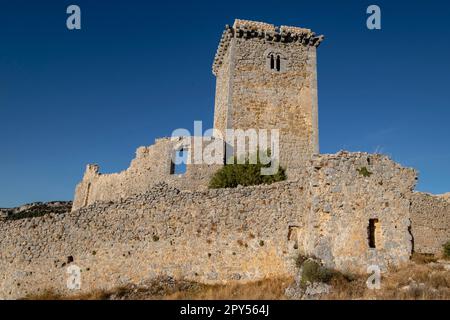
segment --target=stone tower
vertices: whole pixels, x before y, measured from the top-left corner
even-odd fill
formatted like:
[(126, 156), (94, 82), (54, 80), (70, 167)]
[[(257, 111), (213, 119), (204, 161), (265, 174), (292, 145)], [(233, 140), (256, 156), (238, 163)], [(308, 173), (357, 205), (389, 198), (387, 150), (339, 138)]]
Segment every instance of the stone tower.
[(225, 27), (213, 64), (213, 73), (216, 77), (216, 89), (214, 123), (214, 128), (223, 132), (224, 129), (280, 129), (280, 163), (288, 172), (295, 173), (296, 169), (301, 169), (312, 154), (319, 153), (318, 130), (318, 109), (316, 59), (316, 50), (324, 36), (317, 36), (309, 29), (285, 26), (277, 27), (271, 24), (244, 20), (235, 20), (234, 25)]

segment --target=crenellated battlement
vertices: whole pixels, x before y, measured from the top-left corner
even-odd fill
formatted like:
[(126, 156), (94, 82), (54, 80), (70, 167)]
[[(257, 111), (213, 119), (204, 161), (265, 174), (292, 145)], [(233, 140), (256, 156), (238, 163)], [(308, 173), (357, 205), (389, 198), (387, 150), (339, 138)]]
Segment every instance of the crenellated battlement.
[(236, 19), (232, 27), (228, 25), (225, 26), (214, 60), (212, 70), (214, 75), (217, 75), (218, 70), (222, 64), (223, 60), (232, 38), (240, 38), (249, 39), (256, 38), (270, 42), (293, 43), (300, 43), (306, 46), (311, 46), (318, 47), (324, 38), (323, 34), (318, 36), (309, 29), (291, 26), (286, 26), (276, 27), (275, 25), (262, 22)]

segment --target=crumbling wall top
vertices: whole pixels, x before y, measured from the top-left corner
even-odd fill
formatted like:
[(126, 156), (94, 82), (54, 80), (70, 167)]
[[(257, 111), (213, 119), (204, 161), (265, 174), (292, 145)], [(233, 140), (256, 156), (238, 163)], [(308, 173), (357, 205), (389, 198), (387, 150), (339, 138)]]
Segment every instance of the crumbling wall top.
[(239, 19), (235, 19), (233, 26), (234, 29), (238, 29), (242, 28), (243, 29), (245, 28), (253, 30), (259, 30), (270, 31), (274, 32), (276, 27), (272, 24), (267, 23), (248, 20)]
[(285, 26), (277, 27), (272, 24), (254, 21), (236, 19), (232, 27), (228, 25), (225, 26), (214, 60), (212, 70), (215, 76), (223, 62), (223, 59), (227, 51), (232, 38), (242, 38), (246, 39), (257, 38), (268, 41), (287, 43), (300, 43), (306, 46), (311, 46), (318, 47), (325, 37), (322, 35), (318, 36), (309, 29), (290, 26)]

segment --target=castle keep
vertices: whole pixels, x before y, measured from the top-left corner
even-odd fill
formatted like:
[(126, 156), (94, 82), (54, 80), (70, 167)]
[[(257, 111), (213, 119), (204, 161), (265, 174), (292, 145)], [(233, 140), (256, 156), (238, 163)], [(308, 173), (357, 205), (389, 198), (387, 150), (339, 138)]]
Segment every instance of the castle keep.
[[(236, 20), (233, 26), (226, 26), (213, 63), (213, 72), (216, 77), (214, 128), (222, 132), (227, 129), (278, 129), (280, 133), (280, 164), (286, 169), (288, 180), (268, 185), (222, 189), (207, 189), (210, 178), (223, 164), (188, 164), (184, 174), (175, 174), (172, 155), (181, 149), (190, 151), (189, 158), (196, 145), (180, 138), (158, 138), (153, 145), (139, 148), (128, 169), (116, 174), (101, 174), (98, 165), (88, 165), (83, 178), (76, 188), (72, 211), (64, 214), (49, 214), (41, 217), (0, 222), (0, 298), (17, 298), (51, 289), (61, 293), (71, 293), (67, 288), (66, 266), (77, 265), (82, 269), (82, 292), (89, 292), (98, 289), (110, 289), (126, 284), (140, 284), (149, 279), (162, 275), (210, 283), (223, 283), (231, 281), (249, 281), (272, 277), (292, 276), (296, 273), (295, 258), (301, 255), (318, 257), (325, 266), (347, 272), (365, 273), (369, 265), (377, 265), (385, 272), (391, 266), (403, 266), (414, 252), (438, 254), (443, 243), (450, 238), (450, 201), (446, 198), (414, 191), (417, 175), (415, 170), (403, 167), (383, 155), (375, 154), (341, 152), (329, 155), (319, 154), (316, 52), (323, 38), (308, 29), (241, 20)], [(201, 140), (201, 147), (220, 141), (226, 158), (228, 150), (218, 133), (212, 139)]]
[(225, 28), (213, 65), (213, 72), (217, 78), (214, 121), (214, 127), (222, 132), (226, 129), (280, 129), (280, 164), (292, 172), (303, 167), (312, 154), (319, 153), (316, 54), (316, 50), (324, 36), (316, 36), (310, 29), (283, 26), (276, 28), (273, 24), (236, 20), (233, 26)]

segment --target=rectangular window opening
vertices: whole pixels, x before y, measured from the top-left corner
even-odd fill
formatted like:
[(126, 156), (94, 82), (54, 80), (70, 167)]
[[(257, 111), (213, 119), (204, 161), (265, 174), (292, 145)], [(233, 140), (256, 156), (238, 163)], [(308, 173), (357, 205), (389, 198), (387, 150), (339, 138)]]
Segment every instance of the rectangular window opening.
[(183, 149), (182, 149), (175, 151), (174, 159), (171, 160), (170, 174), (177, 175), (185, 174), (187, 169), (186, 165), (187, 159), (187, 151)]
[(379, 223), (379, 220), (377, 219), (369, 219), (368, 234), (368, 242), (369, 248), (376, 248), (377, 239), (376, 238), (376, 233), (378, 232), (377, 228)]

